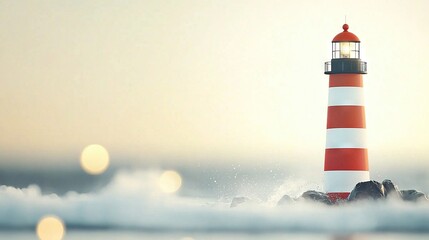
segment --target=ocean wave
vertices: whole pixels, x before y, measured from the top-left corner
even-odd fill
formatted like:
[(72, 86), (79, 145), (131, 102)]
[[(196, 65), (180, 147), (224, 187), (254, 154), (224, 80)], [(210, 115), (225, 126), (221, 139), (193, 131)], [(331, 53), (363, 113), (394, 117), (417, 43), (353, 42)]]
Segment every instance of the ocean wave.
[(130, 229), (152, 231), (255, 232), (288, 232), (295, 231), (341, 233), (390, 231), (399, 232), (429, 232), (429, 203), (413, 203), (392, 201), (374, 202), (363, 202), (339, 206), (326, 206), (318, 203), (298, 202), (279, 207), (275, 204), (278, 199), (290, 189), (297, 192), (296, 186), (291, 182), (278, 187), (278, 191), (271, 196), (269, 201), (252, 201), (242, 204), (235, 208), (229, 208), (230, 200), (217, 200), (194, 197), (186, 197), (175, 194), (165, 194), (159, 188), (157, 182), (161, 171), (155, 170), (136, 170), (132, 171), (119, 171), (108, 185), (99, 191), (87, 194), (82, 194), (71, 192), (61, 196), (55, 194), (43, 195), (38, 186), (34, 185), (21, 189), (8, 186), (0, 186), (0, 229), (33, 229), (42, 216), (52, 214), (61, 218), (68, 228), (87, 229)]

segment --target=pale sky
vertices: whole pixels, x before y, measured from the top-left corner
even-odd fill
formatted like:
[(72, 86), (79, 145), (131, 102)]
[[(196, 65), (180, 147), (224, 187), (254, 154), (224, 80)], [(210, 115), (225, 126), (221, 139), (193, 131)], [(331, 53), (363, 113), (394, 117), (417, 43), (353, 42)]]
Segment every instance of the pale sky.
[(0, 6), (0, 164), (19, 164), (38, 159), (41, 163), (60, 165), (75, 158), (86, 145), (96, 143), (105, 146), (113, 156), (122, 156), (121, 161), (143, 161), (167, 159), (188, 162), (218, 160), (225, 163), (239, 159), (243, 162), (262, 164), (269, 161), (294, 162), (301, 160), (322, 166), (324, 157), (328, 90), (328, 76), (323, 74), (324, 61), (330, 61), (331, 39), (341, 31), (345, 14), (351, 31), (361, 39), (362, 59), (368, 62), (368, 74), (364, 78), (370, 164), (383, 165), (384, 161), (409, 162), (429, 165), (429, 77), (429, 1), (303, 1), (173, 0), (169, 1), (105, 0), (94, 1), (80, 0), (2, 1)]

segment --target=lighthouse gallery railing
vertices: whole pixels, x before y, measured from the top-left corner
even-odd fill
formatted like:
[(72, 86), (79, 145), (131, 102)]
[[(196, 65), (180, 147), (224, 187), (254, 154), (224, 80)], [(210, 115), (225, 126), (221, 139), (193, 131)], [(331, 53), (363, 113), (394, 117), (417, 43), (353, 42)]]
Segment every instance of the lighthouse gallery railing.
[(336, 74), (345, 73), (355, 73), (366, 74), (367, 72), (367, 63), (358, 59), (334, 59), (331, 61), (325, 62), (325, 74), (333, 74), (338, 73)]

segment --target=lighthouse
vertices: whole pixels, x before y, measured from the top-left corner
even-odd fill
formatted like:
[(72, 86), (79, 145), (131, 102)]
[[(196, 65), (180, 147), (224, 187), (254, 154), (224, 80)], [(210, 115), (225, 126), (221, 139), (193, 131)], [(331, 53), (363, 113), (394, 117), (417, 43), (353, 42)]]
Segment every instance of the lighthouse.
[(336, 35), (332, 41), (332, 57), (331, 61), (325, 63), (325, 74), (329, 75), (329, 88), (326, 141), (324, 172), (324, 176), (325, 190), (331, 200), (335, 202), (342, 199), (347, 199), (350, 192), (358, 182), (369, 181), (368, 155), (366, 141), (366, 128), (363, 85), (363, 75), (367, 73), (367, 63), (360, 59), (360, 40), (356, 35), (348, 31), (349, 25), (343, 24), (343, 32)]

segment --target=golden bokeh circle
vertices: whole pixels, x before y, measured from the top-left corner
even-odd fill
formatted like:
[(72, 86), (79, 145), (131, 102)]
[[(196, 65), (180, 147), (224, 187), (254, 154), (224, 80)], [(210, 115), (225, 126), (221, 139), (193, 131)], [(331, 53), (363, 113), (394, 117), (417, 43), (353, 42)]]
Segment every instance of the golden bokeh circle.
[(173, 193), (179, 190), (182, 184), (182, 179), (180, 175), (180, 174), (175, 171), (171, 170), (167, 170), (169, 171), (165, 171), (160, 175), (159, 180), (159, 186), (162, 191), (166, 193)]
[(181, 238), (181, 240), (194, 240), (194, 238), (190, 237), (185, 237)]
[(108, 167), (109, 165), (109, 154), (107, 150), (102, 146), (97, 144), (91, 144), (93, 145), (89, 145), (84, 148), (81, 154), (80, 163), (83, 170), (89, 174), (96, 175), (103, 173)]
[(55, 216), (45, 216), (40, 219), (37, 225), (36, 230), (37, 235), (40, 240), (62, 240), (65, 234), (65, 227), (63, 221), (59, 218)]

